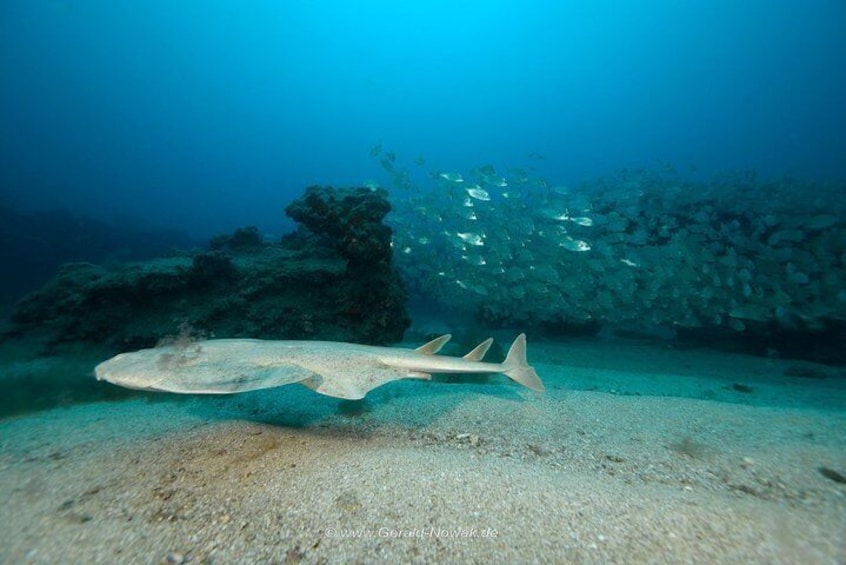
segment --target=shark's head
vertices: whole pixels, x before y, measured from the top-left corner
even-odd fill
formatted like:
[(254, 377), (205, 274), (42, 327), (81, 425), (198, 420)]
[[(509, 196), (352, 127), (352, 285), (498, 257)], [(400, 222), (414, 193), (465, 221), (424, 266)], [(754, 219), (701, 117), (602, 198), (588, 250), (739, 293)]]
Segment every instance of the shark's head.
[(95, 367), (95, 375), (97, 380), (104, 381), (127, 388), (139, 390), (155, 390), (155, 387), (151, 383), (149, 377), (145, 375), (144, 367), (139, 366), (137, 358), (133, 353), (122, 353), (106, 361), (101, 363)]

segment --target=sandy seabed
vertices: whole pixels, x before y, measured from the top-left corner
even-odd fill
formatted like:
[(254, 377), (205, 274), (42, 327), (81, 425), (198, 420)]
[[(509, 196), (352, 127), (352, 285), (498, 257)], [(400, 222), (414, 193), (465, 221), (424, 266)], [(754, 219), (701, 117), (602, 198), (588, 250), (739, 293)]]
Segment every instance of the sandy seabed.
[(618, 342), (529, 343), (529, 358), (549, 389), (540, 395), (498, 379), (485, 385), (399, 381), (372, 392), (364, 402), (341, 402), (296, 386), (229, 397), (188, 398), (166, 395), (58, 408), (0, 420), (0, 563), (674, 563), (846, 563), (846, 485), (822, 474), (821, 467), (846, 475), (846, 378), (842, 370), (786, 361)]

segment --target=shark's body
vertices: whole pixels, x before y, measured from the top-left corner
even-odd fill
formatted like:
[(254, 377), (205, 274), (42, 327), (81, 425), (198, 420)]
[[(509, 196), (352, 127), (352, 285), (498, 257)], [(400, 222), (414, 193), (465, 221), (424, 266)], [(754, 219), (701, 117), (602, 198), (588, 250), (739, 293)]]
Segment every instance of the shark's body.
[(493, 341), (488, 339), (463, 357), (451, 357), (436, 354), (451, 336), (444, 335), (415, 350), (321, 341), (271, 341), (248, 339), (221, 339), (170, 345), (120, 354), (98, 365), (95, 370), (96, 377), (127, 388), (201, 394), (227, 394), (300, 383), (322, 394), (345, 399), (361, 399), (372, 389), (395, 380), (407, 378), (430, 379), (432, 373), (501, 373), (535, 391), (542, 392), (544, 387), (533, 368), (527, 364), (525, 335), (521, 334), (514, 341), (504, 363), (492, 363), (481, 361)]

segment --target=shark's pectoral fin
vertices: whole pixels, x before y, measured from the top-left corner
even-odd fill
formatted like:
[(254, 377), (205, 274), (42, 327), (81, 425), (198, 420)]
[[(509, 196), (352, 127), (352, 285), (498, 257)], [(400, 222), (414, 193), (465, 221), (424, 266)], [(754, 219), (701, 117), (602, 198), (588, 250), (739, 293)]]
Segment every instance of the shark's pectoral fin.
[(333, 397), (349, 400), (356, 400), (364, 398), (367, 391), (362, 390), (352, 382), (344, 379), (326, 379), (321, 375), (316, 373), (310, 377), (298, 382), (318, 393)]
[(298, 382), (317, 392), (329, 396), (350, 400), (363, 399), (367, 393), (376, 388), (393, 381), (410, 378), (431, 380), (431, 375), (425, 372), (403, 369), (382, 364), (377, 364), (372, 366), (345, 370), (341, 372), (328, 371), (320, 373), (315, 372), (307, 378)]
[(451, 334), (445, 334), (415, 349), (416, 352), (424, 354), (433, 355), (439, 352), (442, 347), (452, 338)]

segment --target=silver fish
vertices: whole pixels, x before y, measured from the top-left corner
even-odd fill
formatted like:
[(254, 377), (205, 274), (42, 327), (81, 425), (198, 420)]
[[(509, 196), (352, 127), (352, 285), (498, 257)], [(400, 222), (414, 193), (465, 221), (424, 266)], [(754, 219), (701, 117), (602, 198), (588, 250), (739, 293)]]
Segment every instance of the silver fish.
[(589, 251), (591, 248), (587, 242), (567, 237), (558, 245), (570, 251), (578, 252), (582, 252)]
[(568, 219), (577, 224), (582, 226), (589, 227), (593, 225), (593, 219), (586, 217), (572, 217)]
[(466, 189), (469, 196), (477, 200), (484, 201), (490, 201), (491, 198), (488, 192), (483, 189), (478, 185), (475, 185)]
[(460, 183), (464, 182), (463, 176), (459, 173), (446, 173), (442, 173), (438, 176), (450, 182)]
[(472, 232), (460, 232), (455, 234), (463, 241), (471, 245), (476, 246), (483, 246), (484, 244), (483, 236)]

